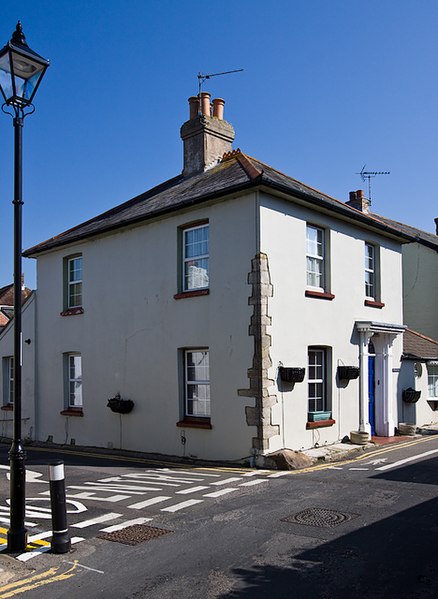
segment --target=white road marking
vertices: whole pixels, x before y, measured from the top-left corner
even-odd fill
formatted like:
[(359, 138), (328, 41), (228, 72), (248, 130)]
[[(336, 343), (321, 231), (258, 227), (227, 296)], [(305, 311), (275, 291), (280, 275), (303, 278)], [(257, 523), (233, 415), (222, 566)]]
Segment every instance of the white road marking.
[(36, 548), (29, 552), (23, 553), (17, 556), (18, 561), (26, 562), (43, 553), (47, 552), (51, 550), (51, 546), (49, 544), (48, 546), (44, 546)]
[(74, 498), (78, 499), (100, 501), (113, 503), (122, 501), (126, 499), (130, 499), (132, 497), (129, 495), (113, 495), (109, 497), (94, 496), (97, 494), (94, 492), (83, 492), (81, 493), (66, 493), (66, 498)]
[(344, 468), (340, 467), (330, 466), (332, 467), (327, 468), (330, 469), (337, 470), (341, 470)]
[(272, 474), (268, 475), (269, 478), (276, 478), (288, 475), (291, 472), (287, 471), (281, 471), (283, 472), (279, 472)]
[(65, 563), (69, 565), (76, 565), (86, 570), (102, 574), (104, 574), (104, 571), (103, 571), (89, 567), (86, 566), (77, 562), (70, 562), (66, 561), (62, 563)]
[[(0, 517), (0, 523), (4, 523), (9, 524), (10, 522), (10, 518), (8, 517)], [(38, 525), (37, 524), (37, 523), (26, 521), (25, 522), (25, 526), (28, 527), (32, 528)], [(9, 507), (7, 510), (7, 513), (9, 513)]]
[(190, 506), (203, 502), (203, 500), (199, 500), (191, 499), (193, 500), (188, 500), (184, 502), (182, 502), (166, 508), (163, 508), (159, 511), (171, 512), (175, 512)]
[(378, 458), (365, 463), (365, 464), (370, 465), (377, 465), (382, 464), (387, 461), (387, 458)]
[(387, 469), (396, 467), (419, 459), (423, 457), (424, 457), (438, 453), (438, 449), (434, 449), (436, 450), (431, 450), (418, 455), (409, 457), (387, 465), (376, 468), (376, 470), (381, 471), (387, 470)]
[(354, 471), (367, 471), (370, 469), (368, 468), (356, 467), (353, 467), (349, 468), (349, 470)]
[(267, 474), (271, 472), (270, 470), (257, 470), (255, 471), (243, 474), (242, 476), (246, 477), (250, 477), (254, 476)]
[(240, 488), (242, 486), (246, 487), (247, 486), (252, 486), (260, 484), (265, 482), (269, 482), (265, 479), (259, 479), (257, 480), (253, 480), (243, 483), (239, 484)]
[(197, 487), (192, 487), (178, 491), (177, 490), (176, 494), (188, 494), (197, 492), (201, 490), (204, 490), (210, 488), (207, 486), (195, 486)]
[[(19, 555), (15, 558), (23, 562), (26, 562), (32, 559), (45, 552), (51, 551), (51, 545), (43, 547)], [(85, 540), (84, 538), (80, 537), (74, 537), (70, 540), (72, 545)]]
[(226, 489), (222, 489), (215, 492), (209, 493), (202, 496), (206, 497), (217, 497), (233, 492), (239, 490), (236, 488), (224, 488)]
[(136, 525), (139, 524), (143, 524), (152, 520), (152, 518), (139, 518), (131, 520), (130, 520), (119, 524), (100, 529), (100, 532), (105, 532), (109, 533), (121, 530), (130, 526)]
[(128, 507), (134, 509), (140, 509), (171, 499), (171, 497), (165, 496), (161, 496), (153, 498), (144, 501), (129, 505)]
[(30, 543), (37, 540), (42, 540), (51, 536), (52, 536), (52, 531), (45, 531), (47, 532), (38, 533), (34, 535), (29, 536), (28, 539), (28, 543)]
[(107, 513), (92, 519), (87, 520), (71, 525), (71, 527), (78, 528), (85, 528), (97, 524), (111, 520), (114, 520), (122, 516), (122, 514), (116, 513)]
[(233, 482), (242, 480), (241, 479), (241, 477), (232, 477), (211, 483), (211, 485), (219, 486), (220, 485), (224, 485)]
[(163, 469), (167, 472), (172, 473), (176, 473), (186, 475), (202, 477), (219, 477), (222, 476), (218, 474), (204, 473), (193, 472), (191, 471), (177, 470)]

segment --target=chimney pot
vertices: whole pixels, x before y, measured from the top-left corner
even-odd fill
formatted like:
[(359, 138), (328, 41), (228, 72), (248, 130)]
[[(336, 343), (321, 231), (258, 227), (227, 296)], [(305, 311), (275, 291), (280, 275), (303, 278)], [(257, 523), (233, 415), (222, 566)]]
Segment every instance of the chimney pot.
[(370, 201), (364, 196), (364, 191), (360, 189), (355, 191), (349, 192), (349, 199), (346, 204), (362, 212), (367, 213), (369, 212)]
[(213, 116), (218, 118), (219, 120), (223, 120), (224, 110), (224, 106), (225, 102), (222, 98), (217, 98), (213, 100)]
[(199, 97), (197, 96), (193, 96), (188, 99), (189, 104), (190, 114), (189, 119), (191, 120), (197, 117), (198, 116), (199, 108)]
[[(232, 145), (235, 135), (232, 125), (223, 119), (224, 100), (218, 98), (213, 101), (213, 117), (211, 111), (210, 100), (211, 94), (203, 91), (198, 97), (193, 96), (189, 98), (190, 114), (190, 119), (182, 125), (180, 132), (183, 143), (184, 162), (183, 177), (201, 173), (215, 165), (225, 153), (232, 151)], [(199, 112), (199, 103), (202, 107)]]
[(205, 92), (201, 92), (200, 97), (201, 95), (201, 112), (203, 116), (207, 116), (210, 117), (211, 115), (210, 94), (211, 93)]

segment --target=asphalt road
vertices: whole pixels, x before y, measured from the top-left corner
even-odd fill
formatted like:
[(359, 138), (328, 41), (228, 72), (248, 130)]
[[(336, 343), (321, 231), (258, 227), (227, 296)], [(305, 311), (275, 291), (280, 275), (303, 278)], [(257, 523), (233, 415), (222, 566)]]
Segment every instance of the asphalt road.
[[(132, 599), (201, 599), (316, 598), (425, 598), (438, 596), (437, 556), (438, 510), (438, 436), (362, 454), (359, 459), (292, 473), (214, 468), (195, 468), (112, 460), (93, 455), (50, 454), (44, 451), (28, 451), (27, 517), (29, 538), (35, 540), (35, 549), (17, 557), (0, 554), (0, 598), (22, 596), (32, 599), (65, 597)], [(70, 532), (75, 541), (71, 554), (54, 556), (46, 551), (51, 536), (46, 463), (58, 458), (65, 459)], [(0, 473), (0, 517), (5, 518), (3, 531), (7, 529), (7, 448), (0, 450), (3, 469)], [(132, 546), (107, 539), (119, 533), (124, 541), (132, 530), (136, 541), (143, 532), (164, 534)], [(140, 528), (130, 528), (129, 524), (141, 524)]]

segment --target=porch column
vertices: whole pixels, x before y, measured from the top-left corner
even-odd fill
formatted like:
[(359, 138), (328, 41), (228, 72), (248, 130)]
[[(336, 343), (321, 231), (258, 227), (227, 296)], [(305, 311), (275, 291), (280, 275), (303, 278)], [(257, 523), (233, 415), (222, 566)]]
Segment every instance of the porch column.
[(368, 360), (369, 354), (368, 349), (368, 345), (373, 333), (372, 331), (364, 329), (359, 329), (360, 338), (359, 351), (359, 365), (360, 369), (359, 390), (359, 426), (358, 431), (362, 433), (367, 433), (371, 436), (371, 427), (369, 422), (368, 405), (368, 396), (369, 392), (368, 387)]
[(395, 395), (393, 391), (393, 374), (392, 370), (393, 364), (393, 357), (392, 346), (397, 335), (389, 334), (382, 335), (382, 345), (380, 349), (382, 358), (381, 379), (381, 393), (383, 400), (381, 403), (383, 409), (382, 420), (379, 427), (380, 429), (379, 433), (383, 436), (393, 436), (395, 428), (394, 413), (394, 399)]

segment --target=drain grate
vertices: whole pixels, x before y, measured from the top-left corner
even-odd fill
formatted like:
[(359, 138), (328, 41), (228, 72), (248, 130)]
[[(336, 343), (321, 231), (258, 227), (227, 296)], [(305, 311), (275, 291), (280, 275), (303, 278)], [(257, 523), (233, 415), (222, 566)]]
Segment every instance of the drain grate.
[(358, 514), (346, 513), (323, 508), (307, 508), (307, 509), (282, 519), (282, 521), (317, 527), (334, 527), (358, 517)]
[(117, 542), (129, 545), (136, 545), (172, 532), (172, 531), (149, 526), (140, 524), (136, 524), (113, 532), (99, 534), (98, 538), (104, 539), (110, 541)]

